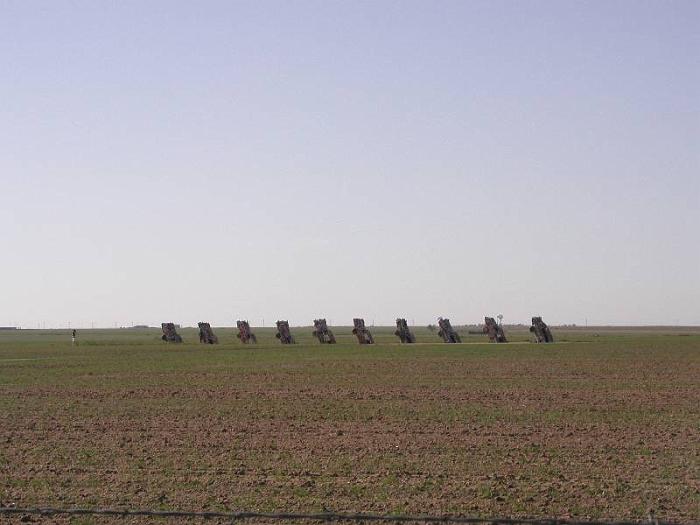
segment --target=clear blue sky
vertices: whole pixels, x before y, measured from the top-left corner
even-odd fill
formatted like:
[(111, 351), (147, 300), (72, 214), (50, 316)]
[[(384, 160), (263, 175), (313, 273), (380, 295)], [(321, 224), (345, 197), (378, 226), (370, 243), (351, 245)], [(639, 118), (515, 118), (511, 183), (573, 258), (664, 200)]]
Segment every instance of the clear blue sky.
[(297, 1), (271, 2), (7, 1), (0, 3), (0, 138), (1, 324), (75, 326), (206, 321), (229, 325), (241, 317), (271, 325), (278, 317), (299, 325), (323, 315), (336, 324), (349, 324), (353, 316), (390, 324), (399, 314), (424, 325), (442, 314), (457, 323), (482, 321), (484, 315), (504, 314), (506, 322), (527, 322), (535, 314), (552, 323), (700, 323), (700, 2), (487, 2)]

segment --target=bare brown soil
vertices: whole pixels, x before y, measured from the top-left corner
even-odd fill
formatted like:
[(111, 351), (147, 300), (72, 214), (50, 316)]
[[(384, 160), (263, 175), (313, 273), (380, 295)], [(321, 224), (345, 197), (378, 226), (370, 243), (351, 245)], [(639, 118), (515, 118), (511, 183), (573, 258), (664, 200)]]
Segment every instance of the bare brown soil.
[[(362, 361), (331, 352), (299, 360), (287, 352), (273, 365), (247, 360), (244, 367), (221, 366), (213, 359), (207, 367), (156, 374), (141, 370), (108, 371), (74, 385), (76, 378), (2, 386), (3, 410), (0, 420), (0, 504), (22, 506), (169, 508), (185, 510), (246, 509), (274, 511), (354, 511), (495, 516), (642, 519), (651, 511), (668, 520), (695, 520), (700, 512), (700, 398), (697, 341), (687, 347), (635, 353), (631, 347), (612, 359), (589, 344), (552, 358), (539, 351), (519, 350), (493, 357), (491, 349), (450, 354), (423, 349), (417, 354), (363, 356)], [(98, 519), (79, 523), (108, 523)]]

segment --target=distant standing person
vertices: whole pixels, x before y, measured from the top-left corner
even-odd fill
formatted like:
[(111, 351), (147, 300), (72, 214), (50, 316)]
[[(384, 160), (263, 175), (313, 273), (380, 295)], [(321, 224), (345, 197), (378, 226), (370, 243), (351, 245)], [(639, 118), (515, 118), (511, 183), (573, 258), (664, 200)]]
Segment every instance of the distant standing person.
[(72, 345), (75, 345), (76, 341), (77, 332), (76, 329), (73, 329), (72, 332)]

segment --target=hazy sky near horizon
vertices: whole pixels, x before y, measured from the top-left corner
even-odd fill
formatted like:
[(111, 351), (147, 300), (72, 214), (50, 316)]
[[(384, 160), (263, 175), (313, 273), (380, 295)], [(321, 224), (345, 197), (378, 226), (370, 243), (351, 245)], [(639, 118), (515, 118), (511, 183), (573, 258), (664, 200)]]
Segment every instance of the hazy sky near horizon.
[(6, 1), (0, 2), (0, 231), (2, 235), (0, 325), (107, 326), (163, 322), (233, 324), (237, 318), (305, 324), (322, 315), (336, 324), (350, 324), (353, 316), (388, 325), (399, 315), (424, 325), (442, 314), (461, 324), (503, 312), (505, 322), (527, 322), (535, 314), (552, 323), (700, 325), (700, 2), (253, 1), (249, 2), (103, 1)]

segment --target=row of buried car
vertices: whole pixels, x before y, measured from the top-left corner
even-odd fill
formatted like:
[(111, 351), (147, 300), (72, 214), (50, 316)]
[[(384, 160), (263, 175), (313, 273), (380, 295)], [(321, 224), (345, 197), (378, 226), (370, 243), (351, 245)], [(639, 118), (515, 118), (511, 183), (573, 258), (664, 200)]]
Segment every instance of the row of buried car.
[[(491, 317), (485, 317), (485, 323), (481, 332), (469, 332), (480, 334), (487, 334), (491, 342), (506, 344), (507, 340), (502, 325), (498, 323)], [(537, 343), (549, 343), (554, 342), (550, 329), (543, 321), (541, 317), (533, 317), (530, 330), (535, 336)], [(337, 342), (333, 333), (329, 328), (325, 319), (315, 319), (312, 335), (318, 339), (321, 344), (333, 344)], [(449, 319), (440, 317), (438, 321), (438, 335), (446, 343), (461, 343), (461, 337), (451, 325)], [(374, 344), (374, 339), (362, 318), (354, 318), (352, 334), (357, 337), (359, 344)], [(399, 317), (396, 321), (396, 329), (394, 333), (402, 343), (416, 343), (416, 338), (409, 328), (406, 319)], [(238, 320), (237, 324), (238, 332), (237, 336), (243, 344), (257, 343), (257, 339), (248, 322)], [(277, 330), (276, 337), (283, 344), (292, 344), (296, 342), (291, 332), (288, 321), (276, 321)], [(208, 322), (198, 322), (200, 343), (211, 344), (218, 344), (218, 339)], [(171, 343), (183, 343), (182, 337), (176, 332), (176, 326), (172, 323), (162, 323), (162, 340)]]

